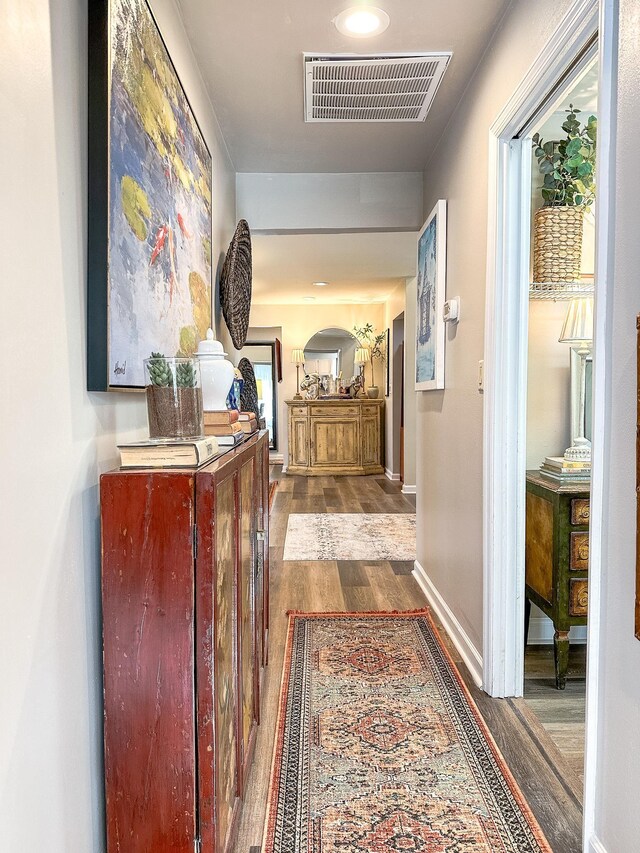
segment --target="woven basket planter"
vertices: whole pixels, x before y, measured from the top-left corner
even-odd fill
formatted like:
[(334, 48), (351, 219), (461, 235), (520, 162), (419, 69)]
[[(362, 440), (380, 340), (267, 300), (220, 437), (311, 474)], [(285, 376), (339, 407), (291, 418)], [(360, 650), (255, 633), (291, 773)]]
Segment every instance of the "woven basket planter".
[(579, 279), (581, 263), (584, 214), (584, 208), (577, 206), (558, 206), (554, 207), (544, 207), (536, 211), (534, 219), (534, 250), (533, 279), (534, 283), (549, 282), (573, 282)]

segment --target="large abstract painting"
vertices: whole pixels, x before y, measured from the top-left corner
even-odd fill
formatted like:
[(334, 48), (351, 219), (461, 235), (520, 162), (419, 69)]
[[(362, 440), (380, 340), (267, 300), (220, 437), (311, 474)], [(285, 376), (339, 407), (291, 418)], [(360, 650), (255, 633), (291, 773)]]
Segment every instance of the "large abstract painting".
[(446, 276), (446, 200), (439, 200), (426, 221), (418, 236), (417, 274), (416, 361), (416, 391), (434, 390), (444, 388), (444, 364), (445, 330), (443, 316)]
[(156, 350), (171, 355), (191, 355), (211, 324), (212, 259), (211, 254), (212, 214), (211, 156), (146, 0), (98, 0), (91, 4), (90, 83), (89, 332), (88, 377), (90, 390), (144, 387), (143, 359)]

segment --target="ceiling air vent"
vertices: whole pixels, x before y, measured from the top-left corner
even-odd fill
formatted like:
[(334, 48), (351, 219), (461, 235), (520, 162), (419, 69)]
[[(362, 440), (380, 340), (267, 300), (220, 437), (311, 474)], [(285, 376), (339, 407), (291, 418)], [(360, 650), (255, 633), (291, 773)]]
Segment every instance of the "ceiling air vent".
[(417, 122), (425, 120), (452, 54), (448, 52), (437, 53), (401, 54), (368, 56), (304, 54), (305, 108), (305, 122)]

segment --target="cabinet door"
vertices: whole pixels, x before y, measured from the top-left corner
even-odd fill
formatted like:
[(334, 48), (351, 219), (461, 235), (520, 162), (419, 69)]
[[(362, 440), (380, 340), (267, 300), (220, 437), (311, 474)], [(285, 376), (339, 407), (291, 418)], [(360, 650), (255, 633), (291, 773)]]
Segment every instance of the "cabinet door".
[(254, 450), (241, 463), (239, 483), (239, 506), (240, 552), (238, 586), (238, 631), (239, 669), (238, 673), (240, 706), (240, 737), (242, 762), (241, 773), (241, 794), (249, 764), (256, 717), (256, 686), (257, 682), (255, 628), (255, 558), (256, 504), (255, 491), (256, 485), (255, 472), (256, 456)]
[(291, 426), (289, 438), (290, 444), (289, 453), (291, 465), (305, 467), (309, 466), (309, 461), (308, 446), (309, 442), (308, 431), (308, 419), (305, 417), (292, 416), (290, 422)]
[(359, 464), (359, 425), (357, 419), (323, 418), (312, 418), (311, 462), (312, 466), (354, 466)]
[(377, 415), (372, 417), (368, 416), (363, 417), (362, 422), (362, 465), (375, 465), (380, 463), (379, 419)]
[(214, 659), (214, 700), (216, 720), (216, 737), (215, 752), (217, 791), (215, 810), (217, 825), (215, 850), (222, 853), (227, 850), (239, 793), (239, 771), (238, 756), (239, 746), (238, 727), (237, 634), (235, 630), (235, 617), (237, 604), (236, 567), (237, 518), (236, 513), (237, 476), (234, 472), (220, 481), (216, 487), (214, 532), (216, 573), (214, 592), (214, 634), (215, 638)]
[(190, 475), (171, 472), (139, 472), (108, 473), (101, 478), (103, 647), (106, 821), (107, 849), (110, 853), (126, 849), (127, 853), (169, 850), (179, 853), (192, 853), (196, 832), (195, 723), (194, 700), (194, 624), (193, 481)]

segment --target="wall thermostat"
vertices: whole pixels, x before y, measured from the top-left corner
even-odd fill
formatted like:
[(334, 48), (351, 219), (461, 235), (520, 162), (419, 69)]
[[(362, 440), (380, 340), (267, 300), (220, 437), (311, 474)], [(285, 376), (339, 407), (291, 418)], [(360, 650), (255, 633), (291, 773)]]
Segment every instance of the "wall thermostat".
[(458, 323), (460, 316), (460, 299), (456, 297), (446, 301), (444, 304), (443, 317), (444, 322)]

